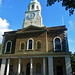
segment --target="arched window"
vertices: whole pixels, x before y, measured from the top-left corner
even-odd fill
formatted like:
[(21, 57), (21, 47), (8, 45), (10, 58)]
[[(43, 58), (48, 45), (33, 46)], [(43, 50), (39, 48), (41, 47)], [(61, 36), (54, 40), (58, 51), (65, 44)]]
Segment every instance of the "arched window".
[(36, 65), (36, 73), (41, 73), (41, 65), (42, 64), (38, 63)]
[(32, 5), (32, 9), (34, 9), (34, 5)]
[(29, 40), (29, 44), (28, 49), (32, 49), (32, 40)]
[(27, 44), (27, 50), (33, 50), (34, 44), (34, 43), (33, 39), (28, 39)]
[(59, 51), (62, 50), (62, 43), (60, 38), (55, 38), (54, 41), (54, 49), (55, 51)]
[(9, 41), (6, 43), (6, 46), (5, 53), (11, 53), (12, 43), (13, 42)]
[(37, 49), (41, 49), (41, 42), (39, 40), (37, 43)]
[(39, 6), (37, 4), (37, 8), (39, 11)]
[(24, 43), (22, 41), (21, 46), (21, 50), (24, 50)]

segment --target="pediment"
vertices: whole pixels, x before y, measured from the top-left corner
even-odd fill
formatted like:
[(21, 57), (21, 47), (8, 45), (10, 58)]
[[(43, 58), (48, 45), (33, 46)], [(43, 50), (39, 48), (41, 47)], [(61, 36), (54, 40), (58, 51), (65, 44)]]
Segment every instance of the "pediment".
[(16, 32), (19, 33), (29, 32), (40, 31), (46, 31), (46, 29), (41, 27), (38, 27), (31, 25), (27, 27), (22, 29), (20, 29)]

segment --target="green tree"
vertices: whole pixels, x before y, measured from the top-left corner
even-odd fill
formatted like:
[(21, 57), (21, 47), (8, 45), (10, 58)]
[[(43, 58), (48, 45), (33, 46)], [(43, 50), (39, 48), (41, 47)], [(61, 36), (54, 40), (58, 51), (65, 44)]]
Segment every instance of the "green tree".
[(72, 72), (75, 72), (75, 55), (71, 53), (70, 56), (71, 54), (71, 60)]
[(74, 13), (75, 7), (75, 0), (51, 0), (47, 0), (47, 6), (51, 6), (52, 5), (57, 1), (59, 2), (62, 1), (62, 6), (64, 6), (66, 10), (69, 10), (69, 14), (70, 16)]
[(1, 49), (1, 43), (0, 45), (0, 51)]

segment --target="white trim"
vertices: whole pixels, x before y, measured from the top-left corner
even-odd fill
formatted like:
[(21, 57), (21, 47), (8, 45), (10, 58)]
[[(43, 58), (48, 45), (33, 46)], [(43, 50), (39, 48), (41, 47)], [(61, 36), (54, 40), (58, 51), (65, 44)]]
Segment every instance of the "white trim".
[[(31, 38), (27, 40), (27, 46), (27, 50), (34, 50), (34, 40)], [(28, 48), (29, 46), (29, 40), (32, 40), (32, 49), (30, 49)]]
[(57, 36), (57, 38), (56, 36), (53, 40), (54, 51), (56, 51), (55, 48), (55, 39), (58, 38), (60, 39), (61, 47), (61, 52), (62, 50), (62, 39), (61, 38)]
[[(12, 42), (10, 40), (6, 42), (5, 51), (5, 53), (11, 53), (12, 46)], [(6, 52), (7, 44), (9, 42), (11, 42), (10, 52)]]

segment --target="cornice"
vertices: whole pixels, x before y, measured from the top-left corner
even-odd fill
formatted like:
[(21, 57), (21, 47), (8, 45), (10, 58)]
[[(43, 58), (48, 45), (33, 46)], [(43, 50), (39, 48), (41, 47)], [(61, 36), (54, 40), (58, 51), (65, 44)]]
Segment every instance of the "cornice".
[(2, 54), (1, 53), (0, 58), (17, 58), (21, 57), (21, 58), (25, 57), (23, 58), (28, 57), (46, 57), (51, 56), (55, 57), (59, 56), (57, 57), (68, 55), (70, 55), (70, 52), (43, 52), (39, 53), (28, 53), (16, 54)]

